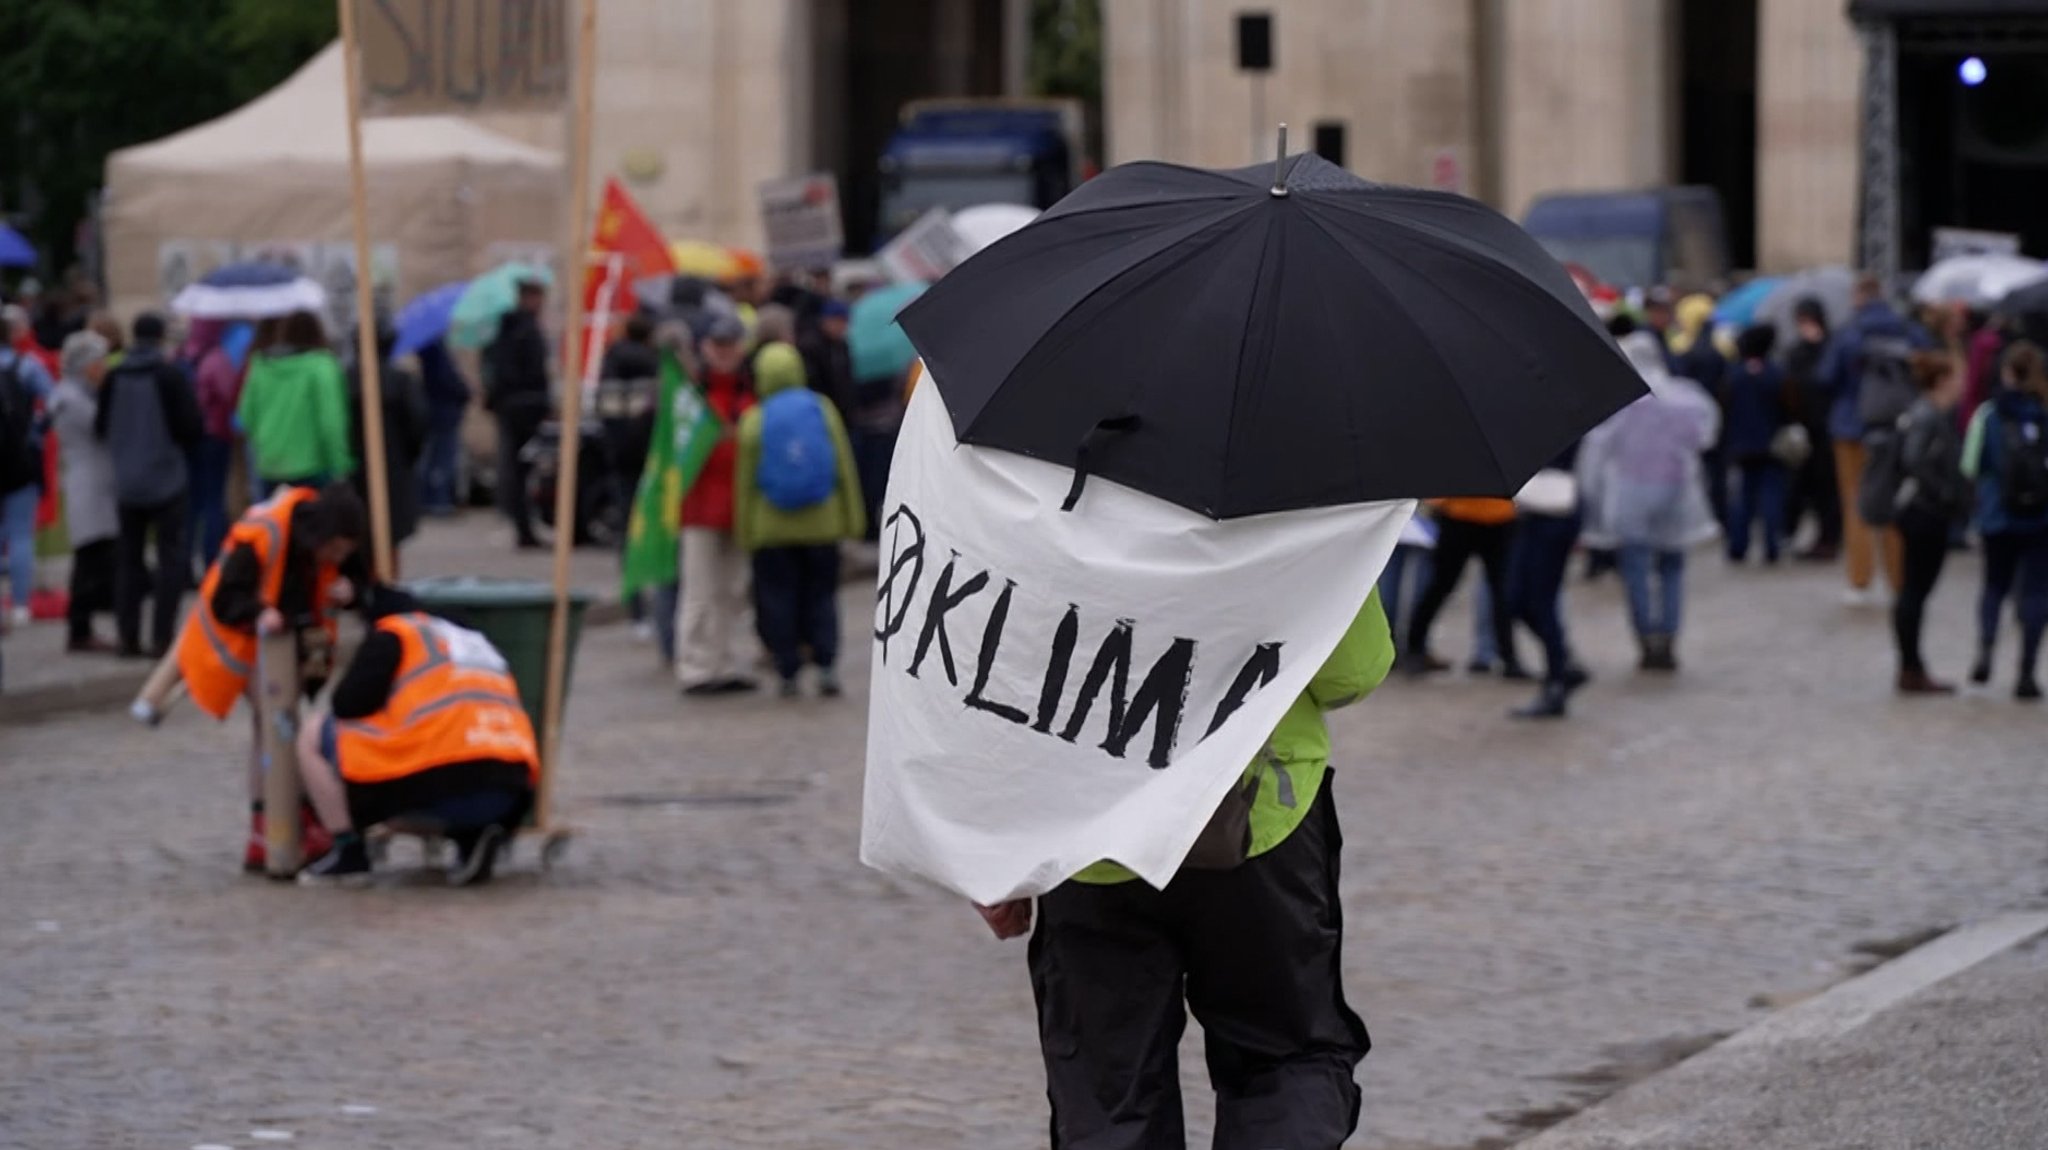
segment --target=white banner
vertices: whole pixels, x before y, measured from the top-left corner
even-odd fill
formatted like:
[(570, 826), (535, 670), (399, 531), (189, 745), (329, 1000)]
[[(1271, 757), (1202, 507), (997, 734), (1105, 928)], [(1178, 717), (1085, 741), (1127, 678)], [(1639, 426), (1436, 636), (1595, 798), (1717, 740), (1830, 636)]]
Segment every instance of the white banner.
[(1416, 504), (1398, 501), (1217, 521), (1097, 477), (1090, 479), (1073, 513), (1059, 510), (1073, 478), (1069, 469), (1000, 450), (957, 446), (940, 389), (927, 379), (909, 404), (883, 509), (862, 845), (862, 861), (885, 871), (923, 876), (983, 904), (1043, 893), (1097, 860), (1116, 859), (1157, 887), (1168, 883), (1213, 811), (1344, 634), (1376, 582)]
[(934, 282), (971, 255), (975, 249), (953, 226), (951, 215), (944, 207), (936, 207), (928, 211), (876, 253), (876, 258), (896, 281)]

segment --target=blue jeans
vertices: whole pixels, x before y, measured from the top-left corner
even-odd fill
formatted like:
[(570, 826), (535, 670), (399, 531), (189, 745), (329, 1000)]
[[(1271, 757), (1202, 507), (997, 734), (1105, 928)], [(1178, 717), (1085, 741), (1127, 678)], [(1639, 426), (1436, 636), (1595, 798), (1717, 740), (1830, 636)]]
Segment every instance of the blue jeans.
[(1473, 610), (1472, 620), (1473, 632), (1471, 663), (1493, 665), (1499, 658), (1499, 648), (1496, 638), (1495, 609), (1491, 587), (1487, 581), (1481, 580), (1475, 586), (1472, 602)]
[(654, 627), (657, 643), (664, 665), (673, 666), (676, 653), (676, 629), (680, 587), (677, 582), (643, 589), (641, 593), (645, 598)]
[(1755, 527), (1760, 520), (1763, 529), (1766, 560), (1777, 561), (1783, 536), (1788, 474), (1784, 466), (1774, 460), (1749, 460), (1739, 464), (1739, 490), (1733, 502), (1729, 520), (1728, 553), (1731, 559), (1741, 563), (1747, 556)]
[(1382, 604), (1392, 633), (1397, 639), (1406, 635), (1406, 619), (1403, 614), (1407, 593), (1412, 590), (1418, 593), (1431, 580), (1432, 556), (1430, 549), (1411, 545), (1401, 545), (1396, 547), (1377, 584)]
[(190, 505), (193, 543), (200, 566), (210, 564), (219, 554), (228, 530), (226, 492), (234, 449), (232, 442), (209, 437), (203, 438), (192, 454)]
[(457, 507), (457, 481), (459, 473), (461, 446), (461, 425), (459, 420), (444, 426), (436, 424), (429, 429), (420, 464), (421, 505), (428, 513), (450, 513)]
[[(1685, 558), (1683, 551), (1654, 549), (1645, 544), (1624, 544), (1617, 553), (1618, 567), (1627, 589), (1633, 626), (1638, 636), (1662, 635), (1675, 636), (1681, 627)], [(1658, 593), (1654, 594), (1651, 585), (1653, 572), (1659, 583)]]
[(1526, 515), (1518, 521), (1510, 558), (1506, 607), (1514, 619), (1529, 627), (1545, 648), (1547, 679), (1562, 682), (1572, 662), (1561, 612), (1562, 589), (1573, 546), (1580, 531), (1579, 516)]
[(41, 485), (30, 485), (6, 496), (0, 503), (0, 542), (6, 550), (9, 594), (13, 606), (25, 608), (34, 587), (35, 561), (35, 526), (36, 510), (41, 498)]

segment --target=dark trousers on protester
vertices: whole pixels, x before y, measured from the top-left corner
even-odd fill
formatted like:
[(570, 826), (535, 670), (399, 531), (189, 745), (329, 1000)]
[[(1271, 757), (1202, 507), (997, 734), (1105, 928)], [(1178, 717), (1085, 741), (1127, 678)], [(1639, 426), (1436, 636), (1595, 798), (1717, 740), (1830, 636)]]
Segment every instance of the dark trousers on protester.
[(192, 451), (190, 503), (191, 507), (191, 541), (198, 566), (201, 570), (217, 558), (228, 531), (227, 489), (235, 447), (232, 441), (206, 435)]
[(1925, 606), (1937, 583), (1949, 551), (1950, 520), (1909, 508), (1899, 514), (1895, 526), (1903, 541), (1903, 581), (1893, 607), (1893, 623), (1901, 673), (1922, 674), (1926, 671), (1921, 644)]
[(1992, 533), (1983, 537), (1984, 558), (1983, 585), (1979, 605), (1979, 643), (1987, 657), (1994, 647), (2005, 599), (2017, 592), (2017, 609), (2022, 635), (2021, 676), (2028, 679), (2034, 676), (2044, 632), (2048, 632), (2048, 531)]
[[(520, 542), (531, 543), (537, 540), (528, 493), (530, 465), (522, 459), (522, 449), (538, 431), (542, 421), (541, 417), (522, 414), (510, 416), (501, 414), (497, 418), (498, 437), (497, 500), (500, 508), (510, 521)], [(563, 529), (573, 529), (573, 525), (558, 525)]]
[(67, 617), (69, 642), (75, 647), (93, 638), (92, 618), (94, 614), (112, 612), (116, 606), (117, 540), (103, 539), (78, 546), (73, 550)]
[(1777, 562), (1785, 532), (1785, 508), (1787, 472), (1783, 464), (1773, 459), (1743, 459), (1738, 465), (1739, 487), (1727, 521), (1728, 535), (1728, 554), (1733, 561), (1742, 562), (1747, 558), (1755, 529), (1760, 524), (1763, 530), (1765, 559), (1769, 562)]
[(855, 429), (850, 434), (850, 444), (853, 451), (867, 516), (867, 540), (874, 543), (879, 537), (881, 508), (899, 430), (876, 431)]
[(1497, 608), (1508, 601), (1506, 590), (1509, 549), (1513, 524), (1480, 524), (1446, 518), (1440, 523), (1430, 582), (1415, 607), (1410, 626), (1408, 652), (1418, 657), (1428, 654), (1430, 629), (1443, 606), (1455, 591), (1469, 561), (1476, 557), (1480, 561), (1494, 605), (1493, 628), (1500, 659), (1507, 668), (1519, 665), (1514, 649), (1511, 612)]
[(783, 680), (794, 679), (803, 666), (806, 647), (815, 666), (829, 670), (835, 666), (839, 642), (839, 623), (836, 598), (839, 585), (840, 553), (837, 544), (763, 548), (752, 557), (754, 602), (758, 635), (772, 655), (778, 673)]
[[(182, 596), (188, 575), (189, 548), (186, 543), (188, 496), (182, 494), (155, 506), (121, 505), (118, 510), (118, 553), (116, 573), (116, 616), (120, 647), (127, 652), (141, 651), (142, 601), (146, 594), (154, 599), (150, 653), (167, 651), (176, 635)], [(155, 535), (156, 559), (154, 587), (148, 587), (149, 573), (144, 557), (151, 533)]]
[(1352, 1074), (1370, 1046), (1365, 1026), (1345, 1002), (1341, 985), (1342, 909), (1337, 893), (1342, 839), (1327, 777), (1313, 808), (1293, 834), (1271, 851), (1228, 871), (1181, 871), (1162, 892), (1140, 881), (1100, 886), (1069, 881), (1041, 898), (1029, 955), (1051, 1106), (1053, 1150), (1164, 1150), (1186, 1145), (1177, 1053), (1189, 1010), (1203, 1026), (1209, 1072), (1216, 1094), (1216, 1150), (1336, 1150), (1357, 1126), (1361, 1096)]
[(1544, 646), (1547, 680), (1563, 682), (1572, 662), (1561, 611), (1562, 591), (1570, 556), (1581, 527), (1579, 516), (1526, 515), (1517, 521), (1509, 568), (1507, 602), (1512, 620), (1525, 624)]
[(1834, 455), (1828, 448), (1829, 440), (1825, 425), (1807, 424), (1809, 439), (1815, 446), (1805, 463), (1791, 474), (1784, 525), (1787, 539), (1796, 534), (1801, 522), (1809, 512), (1815, 517), (1818, 531), (1813, 548), (1823, 554), (1840, 550), (1843, 528), (1841, 500)]

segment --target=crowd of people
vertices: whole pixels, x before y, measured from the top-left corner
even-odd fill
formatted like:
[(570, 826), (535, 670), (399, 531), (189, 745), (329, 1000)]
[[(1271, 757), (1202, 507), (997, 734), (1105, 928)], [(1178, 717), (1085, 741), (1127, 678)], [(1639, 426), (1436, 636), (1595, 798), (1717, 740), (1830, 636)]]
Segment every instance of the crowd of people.
[[(1430, 646), (1432, 624), (1473, 558), (1485, 575), (1476, 602), (1473, 672), (1531, 678), (1515, 649), (1515, 623), (1537, 636), (1546, 654), (1540, 694), (1518, 717), (1557, 718), (1590, 677), (1572, 657), (1562, 621), (1564, 574), (1575, 546), (1589, 552), (1588, 576), (1619, 570), (1645, 673), (1676, 672), (1689, 552), (1719, 539), (1729, 564), (1841, 563), (1848, 606), (1879, 607), (1888, 588), (1899, 693), (1942, 696), (1957, 689), (1928, 666), (1921, 643), (1927, 605), (1951, 553), (1975, 545), (1983, 555), (1972, 684), (1989, 684), (2007, 601), (2015, 603), (2020, 635), (2013, 690), (2018, 700), (2040, 699), (2039, 657), (2048, 621), (2048, 380), (2042, 347), (2022, 337), (2019, 319), (1942, 304), (1903, 314), (1874, 277), (1855, 286), (1852, 314), (1834, 328), (1820, 298), (1798, 300), (1786, 340), (1768, 323), (1719, 333), (1712, 328), (1713, 298), (1650, 291), (1638, 307), (1616, 306), (1608, 324), (1649, 394), (1611, 418), (1552, 463), (1514, 500), (1444, 499), (1412, 528), (1382, 580), (1382, 600), (1402, 626), (1404, 665), (1416, 676), (1449, 668)], [(1403, 594), (1420, 587), (1405, 614)]]

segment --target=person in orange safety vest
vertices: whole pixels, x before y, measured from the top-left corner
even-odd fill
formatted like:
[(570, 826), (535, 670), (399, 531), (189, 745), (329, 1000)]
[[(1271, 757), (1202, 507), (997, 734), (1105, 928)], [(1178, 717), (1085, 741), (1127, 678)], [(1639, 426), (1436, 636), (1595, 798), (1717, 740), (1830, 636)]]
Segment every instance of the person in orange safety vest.
[[(361, 579), (360, 545), (367, 536), (367, 514), (357, 494), (344, 483), (320, 491), (288, 486), (246, 512), (231, 530), (221, 552), (204, 577), (196, 606), (187, 616), (175, 650), (180, 673), (193, 704), (217, 719), (226, 719), (238, 698), (251, 697), (252, 743), (248, 771), (252, 814), (244, 870), (262, 872), (266, 862), (262, 777), (262, 735), (260, 714), (252, 699), (260, 634), (279, 634), (288, 626), (318, 627), (332, 637), (335, 625), (331, 612), (352, 602)], [(317, 824), (308, 825), (308, 849), (327, 846)], [(307, 683), (309, 697), (322, 684)]]
[(403, 592), (382, 588), (371, 610), (380, 616), (332, 693), (330, 715), (301, 729), (298, 760), (306, 792), (333, 840), (333, 847), (300, 873), (302, 883), (365, 881), (372, 867), (360, 832), (383, 822), (430, 826), (451, 839), (458, 851), (449, 876), (455, 886), (489, 881), (499, 851), (530, 809), (540, 761), (534, 730), (503, 656), (482, 634), (420, 610)]

